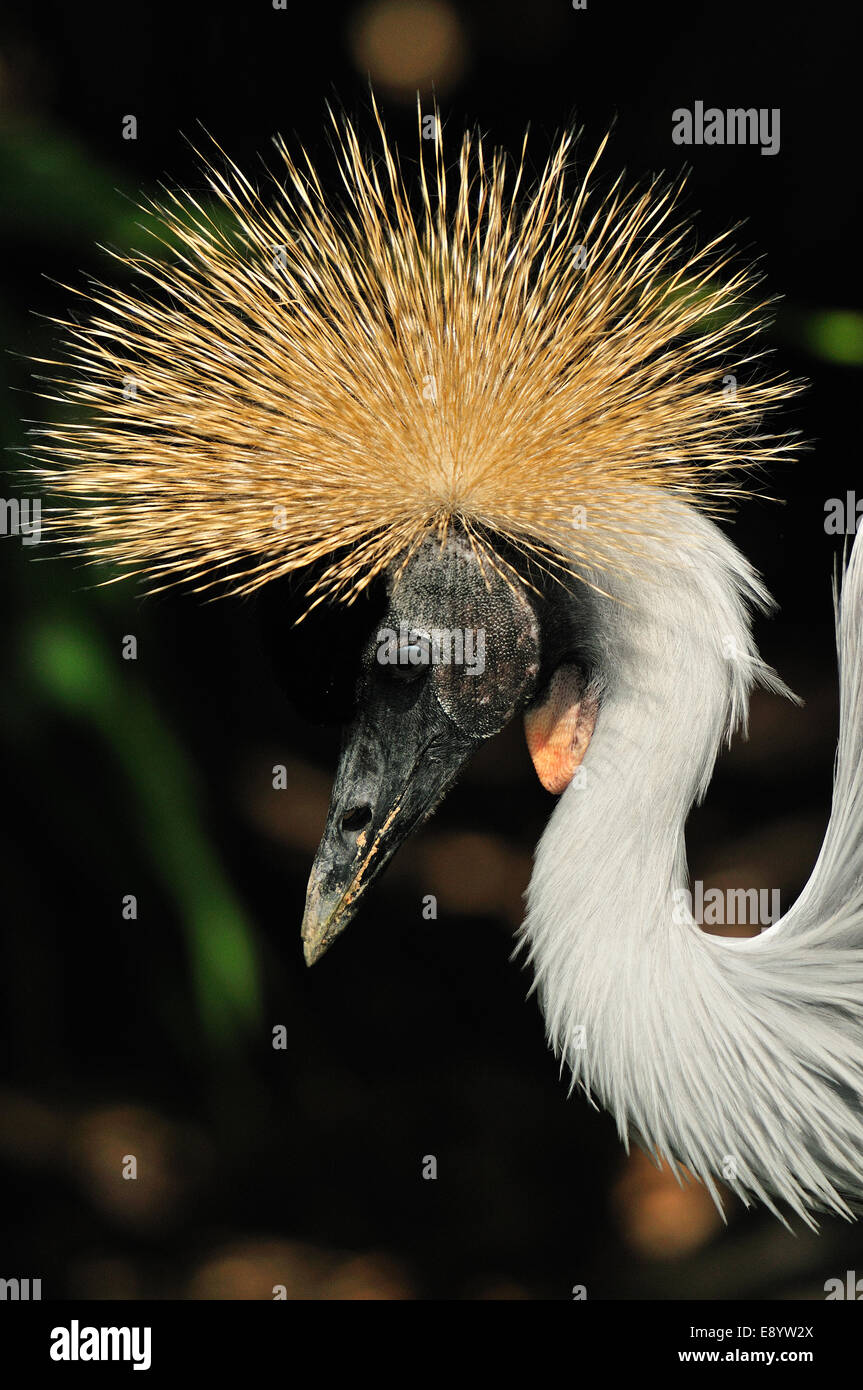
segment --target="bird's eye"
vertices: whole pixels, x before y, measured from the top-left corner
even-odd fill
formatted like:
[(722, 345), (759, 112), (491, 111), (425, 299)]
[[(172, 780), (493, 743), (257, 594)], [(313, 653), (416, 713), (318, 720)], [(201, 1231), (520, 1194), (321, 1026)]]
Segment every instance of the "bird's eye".
[(385, 679), (403, 682), (413, 681), (426, 674), (431, 660), (431, 641), (424, 633), (412, 633), (406, 638), (379, 647), (378, 656), (381, 676)]
[(412, 681), (425, 674), (428, 668), (428, 649), (422, 642), (413, 642), (400, 645), (398, 649), (396, 662), (391, 665), (390, 672), (392, 678), (402, 681)]

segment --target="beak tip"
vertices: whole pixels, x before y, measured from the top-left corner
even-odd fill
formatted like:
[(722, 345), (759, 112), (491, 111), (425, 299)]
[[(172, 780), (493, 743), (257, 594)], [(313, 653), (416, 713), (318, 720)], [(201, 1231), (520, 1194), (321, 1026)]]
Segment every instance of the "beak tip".
[(313, 874), (309, 884), (301, 928), (301, 935), (304, 959), (307, 967), (313, 966), (325, 952), (330, 943), (333, 912), (331, 903), (327, 902)]
[(309, 886), (301, 929), (304, 959), (307, 966), (311, 967), (318, 962), (353, 918), (356, 900), (340, 891), (324, 892), (316, 881), (314, 871)]
[(341, 925), (334, 918), (333, 914), (327, 913), (322, 914), (317, 910), (319, 905), (314, 903), (312, 912), (307, 912), (304, 918), (301, 930), (304, 960), (307, 967), (315, 965), (329, 949), (341, 929)]
[(303, 942), (303, 952), (306, 966), (310, 968), (314, 965), (323, 953), (321, 946), (307, 940)]

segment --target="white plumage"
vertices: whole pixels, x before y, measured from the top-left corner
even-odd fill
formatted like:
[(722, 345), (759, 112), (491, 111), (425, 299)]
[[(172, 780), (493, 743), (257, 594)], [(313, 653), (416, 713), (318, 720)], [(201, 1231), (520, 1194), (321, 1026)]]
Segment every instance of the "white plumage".
[(811, 1223), (810, 1209), (823, 1208), (846, 1216), (863, 1189), (863, 790), (860, 627), (863, 608), (863, 549), (855, 543), (837, 610), (842, 720), (831, 818), (819, 859), (802, 896), (781, 919), (752, 940), (715, 937), (680, 919), (676, 890), (688, 888), (684, 827), (689, 808), (704, 795), (723, 737), (745, 726), (750, 689), (757, 683), (783, 691), (781, 681), (757, 658), (748, 615), (770, 599), (749, 565), (719, 529), (683, 503), (664, 502), (664, 531), (645, 546), (652, 554), (635, 573), (615, 575), (612, 599), (599, 601), (600, 627), (610, 676), (581, 778), (566, 789), (538, 846), (521, 938), (533, 964), (551, 1043), (571, 1070), (573, 1082), (610, 1109), (624, 1142), (632, 1135), (658, 1156), (684, 1162), (717, 1195), (718, 1176), (743, 1198), (758, 1197), (779, 1215), (776, 1198)]

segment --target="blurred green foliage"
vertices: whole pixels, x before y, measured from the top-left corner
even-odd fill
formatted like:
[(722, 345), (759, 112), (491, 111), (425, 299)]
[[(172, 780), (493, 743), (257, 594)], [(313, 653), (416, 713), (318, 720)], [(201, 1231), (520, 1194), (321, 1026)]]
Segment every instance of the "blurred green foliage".
[(845, 310), (812, 311), (804, 319), (803, 344), (812, 355), (830, 363), (857, 366), (863, 365), (863, 314)]
[(95, 161), (76, 142), (45, 129), (18, 125), (0, 129), (0, 182), (5, 192), (0, 204), (0, 237), (58, 238), (70, 244), (112, 241), (125, 246), (135, 239), (135, 224), (141, 220), (139, 211), (108, 170)]
[(141, 689), (121, 681), (100, 634), (73, 613), (56, 612), (37, 623), (27, 634), (26, 666), (36, 690), (70, 716), (92, 722), (122, 768), (136, 800), (141, 838), (167, 891), (176, 898), (184, 924), (201, 1020), (211, 1040), (219, 1045), (231, 1042), (258, 1022), (261, 1000), (259, 966), (251, 925), (224, 876), (200, 820), (194, 783), (185, 753)]
[[(199, 1015), (213, 1046), (234, 1045), (258, 1021), (261, 997), (260, 969), (253, 927), (221, 868), (199, 812), (200, 800), (186, 754), (141, 686), (121, 680), (92, 607), (92, 595), (63, 596), (48, 582), (29, 587), (26, 658), (21, 674), (40, 697), (68, 716), (89, 723), (123, 769), (136, 806), (140, 834), (156, 873), (177, 905), (183, 924)], [(139, 206), (140, 190), (120, 187), (118, 178), (76, 143), (43, 127), (0, 127), (0, 178), (6, 194), (0, 205), (0, 241), (52, 243), (64, 266), (91, 260), (95, 241), (122, 249), (146, 248), (168, 258), (171, 246), (158, 247), (143, 229), (148, 219)], [(8, 451), (21, 450), (23, 440), (22, 415), (34, 415), (32, 396), (19, 397), (5, 390), (0, 427)], [(0, 305), (0, 323), (6, 342), (16, 346), (26, 338), (13, 308)], [(32, 332), (26, 336), (29, 351), (54, 355), (54, 328), (46, 324), (34, 345)], [(2, 368), (6, 386), (27, 382), (27, 366), (7, 358)], [(30, 494), (36, 489), (14, 466), (13, 489)], [(203, 203), (208, 214), (221, 224), (219, 206)], [(37, 413), (45, 415), (62, 407), (39, 402)], [(69, 296), (60, 298), (58, 316), (63, 314)]]

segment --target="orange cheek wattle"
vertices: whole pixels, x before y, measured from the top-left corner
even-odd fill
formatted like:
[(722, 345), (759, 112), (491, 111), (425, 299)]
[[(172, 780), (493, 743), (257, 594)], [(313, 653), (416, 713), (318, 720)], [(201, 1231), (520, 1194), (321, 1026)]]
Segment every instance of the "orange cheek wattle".
[(594, 728), (599, 705), (595, 698), (585, 697), (583, 681), (577, 667), (561, 666), (554, 674), (544, 702), (528, 710), (524, 718), (527, 745), (537, 774), (543, 786), (552, 794), (560, 794), (566, 789), (585, 756)]

